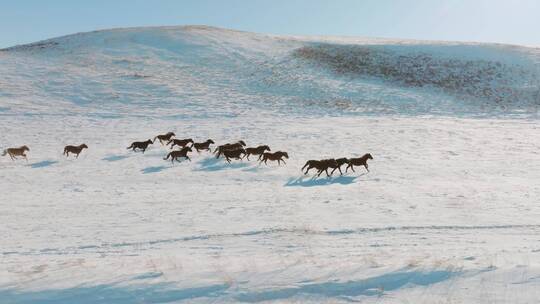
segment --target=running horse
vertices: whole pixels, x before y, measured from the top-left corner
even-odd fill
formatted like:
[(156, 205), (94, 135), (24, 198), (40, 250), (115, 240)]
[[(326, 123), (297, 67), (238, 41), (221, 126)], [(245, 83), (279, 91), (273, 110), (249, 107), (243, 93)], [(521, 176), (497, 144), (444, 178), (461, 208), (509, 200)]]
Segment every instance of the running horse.
[(9, 155), (10, 157), (13, 161), (18, 158), (17, 157), (17, 156), (21, 156), (22, 157), (28, 161), (27, 157), (25, 152), (31, 150), (25, 145), (17, 148), (9, 148), (3, 151), (2, 157), (3, 156)]

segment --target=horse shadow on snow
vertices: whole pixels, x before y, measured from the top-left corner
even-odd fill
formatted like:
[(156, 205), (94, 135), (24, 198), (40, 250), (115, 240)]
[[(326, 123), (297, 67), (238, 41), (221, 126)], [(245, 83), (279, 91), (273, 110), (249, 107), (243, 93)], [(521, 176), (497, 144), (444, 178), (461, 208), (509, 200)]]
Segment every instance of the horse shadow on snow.
[(198, 162), (199, 166), (198, 171), (217, 171), (229, 169), (234, 169), (245, 168), (250, 165), (246, 162), (234, 160), (229, 164), (229, 163), (222, 159), (217, 159), (214, 157), (209, 157)]
[(45, 161), (38, 162), (30, 164), (29, 165), (30, 167), (34, 169), (48, 167), (54, 164), (58, 163), (58, 161), (45, 160)]
[(284, 186), (288, 187), (292, 187), (296, 186), (303, 187), (328, 186), (328, 185), (337, 184), (346, 185), (354, 183), (358, 176), (349, 176), (327, 177), (310, 177), (303, 176), (296, 178), (290, 178)]

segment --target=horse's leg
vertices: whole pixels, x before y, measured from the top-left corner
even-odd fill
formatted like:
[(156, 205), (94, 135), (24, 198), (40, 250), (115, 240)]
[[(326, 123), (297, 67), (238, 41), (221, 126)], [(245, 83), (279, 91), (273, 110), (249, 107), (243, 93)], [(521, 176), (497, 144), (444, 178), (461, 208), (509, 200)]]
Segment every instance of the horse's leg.
[(185, 155), (186, 159), (190, 161), (191, 163), (191, 159), (186, 155), (186, 157)]
[(8, 153), (10, 157), (12, 160), (13, 162), (15, 160), (14, 156), (10, 153)]
[(324, 170), (322, 169), (317, 169), (319, 170), (317, 176), (317, 177), (321, 177), (320, 176)]
[(351, 165), (351, 169), (354, 173), (355, 172), (354, 167), (354, 165)]
[(80, 153), (80, 152), (76, 154), (76, 159), (78, 159), (78, 157)]
[(226, 160), (230, 165), (231, 162), (228, 156), (225, 155)]
[(281, 160), (284, 164), (285, 166), (286, 164), (286, 163), (282, 158)]
[(364, 166), (368, 172), (370, 172), (368, 168), (367, 162), (365, 165), (364, 163)]
[(21, 155), (25, 158), (26, 162), (28, 162), (28, 160), (26, 154)]
[(338, 167), (337, 167), (333, 169), (330, 174), (333, 175), (333, 174)]
[(245, 156), (248, 161), (249, 161), (249, 153), (246, 153)]
[(330, 176), (328, 172), (328, 168), (326, 168), (325, 171), (327, 175), (327, 177), (331, 177)]
[[(342, 166), (338, 166), (338, 169), (340, 173), (340, 175), (344, 175), (343, 174), (340, 168)], [(335, 169), (334, 168), (334, 170), (335, 170)]]

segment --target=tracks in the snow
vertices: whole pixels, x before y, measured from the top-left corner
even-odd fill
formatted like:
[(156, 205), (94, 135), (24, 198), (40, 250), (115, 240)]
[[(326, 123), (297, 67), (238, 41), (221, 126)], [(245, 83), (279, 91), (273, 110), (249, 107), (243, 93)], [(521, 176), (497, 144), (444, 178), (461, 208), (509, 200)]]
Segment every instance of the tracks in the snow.
[(352, 229), (324, 230), (317, 230), (297, 228), (272, 228), (235, 233), (207, 234), (196, 235), (173, 238), (152, 240), (136, 242), (129, 242), (107, 243), (88, 245), (84, 245), (61, 248), (55, 248), (33, 249), (26, 251), (5, 251), (0, 254), (5, 255), (55, 255), (110, 252), (118, 249), (127, 247), (132, 248), (141, 248), (160, 245), (196, 241), (236, 238), (259, 236), (281, 236), (285, 235), (308, 236), (337, 236), (356, 235), (358, 236), (370, 234), (394, 233), (419, 234), (416, 232), (443, 231), (460, 231), (464, 232), (468, 231), (491, 230), (540, 230), (540, 225), (532, 224), (514, 225), (508, 224), (506, 225), (438, 225), (416, 226), (396, 226), (374, 227), (364, 227)]

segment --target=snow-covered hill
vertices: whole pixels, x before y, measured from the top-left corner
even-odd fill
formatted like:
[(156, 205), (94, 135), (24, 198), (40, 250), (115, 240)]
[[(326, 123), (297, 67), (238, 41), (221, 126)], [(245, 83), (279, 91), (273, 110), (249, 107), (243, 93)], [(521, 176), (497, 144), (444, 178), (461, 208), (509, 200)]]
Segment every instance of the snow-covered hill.
[[(540, 221), (540, 196), (539, 49), (514, 46), (331, 37), (281, 37), (197, 26), (119, 29), (77, 34), (0, 50), (0, 149), (27, 144), (30, 148), (28, 163), (0, 157), (0, 303), (257, 303), (342, 303), (360, 301), (367, 303), (535, 303), (540, 296)], [(169, 150), (156, 142), (144, 155), (125, 150), (132, 141), (147, 139), (169, 131), (199, 142), (211, 138), (218, 144), (244, 139), (250, 147), (267, 143), (272, 149), (290, 152), (286, 166), (264, 165), (244, 160), (229, 164), (206, 153), (192, 153), (192, 161), (172, 165), (162, 159)], [(368, 173), (363, 169), (330, 178), (305, 176), (299, 171), (307, 159), (360, 156), (369, 151), (373, 156)], [(77, 160), (61, 155), (64, 145), (84, 143), (90, 147)]]
[(77, 34), (2, 50), (0, 54), (1, 90), (0, 98), (5, 112), (32, 111), (63, 112), (86, 113), (113, 114), (126, 112), (130, 105), (150, 106), (146, 113), (162, 115), (165, 108), (169, 114), (180, 108), (184, 111), (187, 106), (195, 112), (202, 111), (217, 115), (239, 111), (237, 105), (248, 105), (270, 110), (322, 113), (333, 113), (454, 114), (522, 114), (537, 115), (540, 104), (540, 49), (500, 45), (338, 38), (279, 37), (198, 26), (121, 29)]

